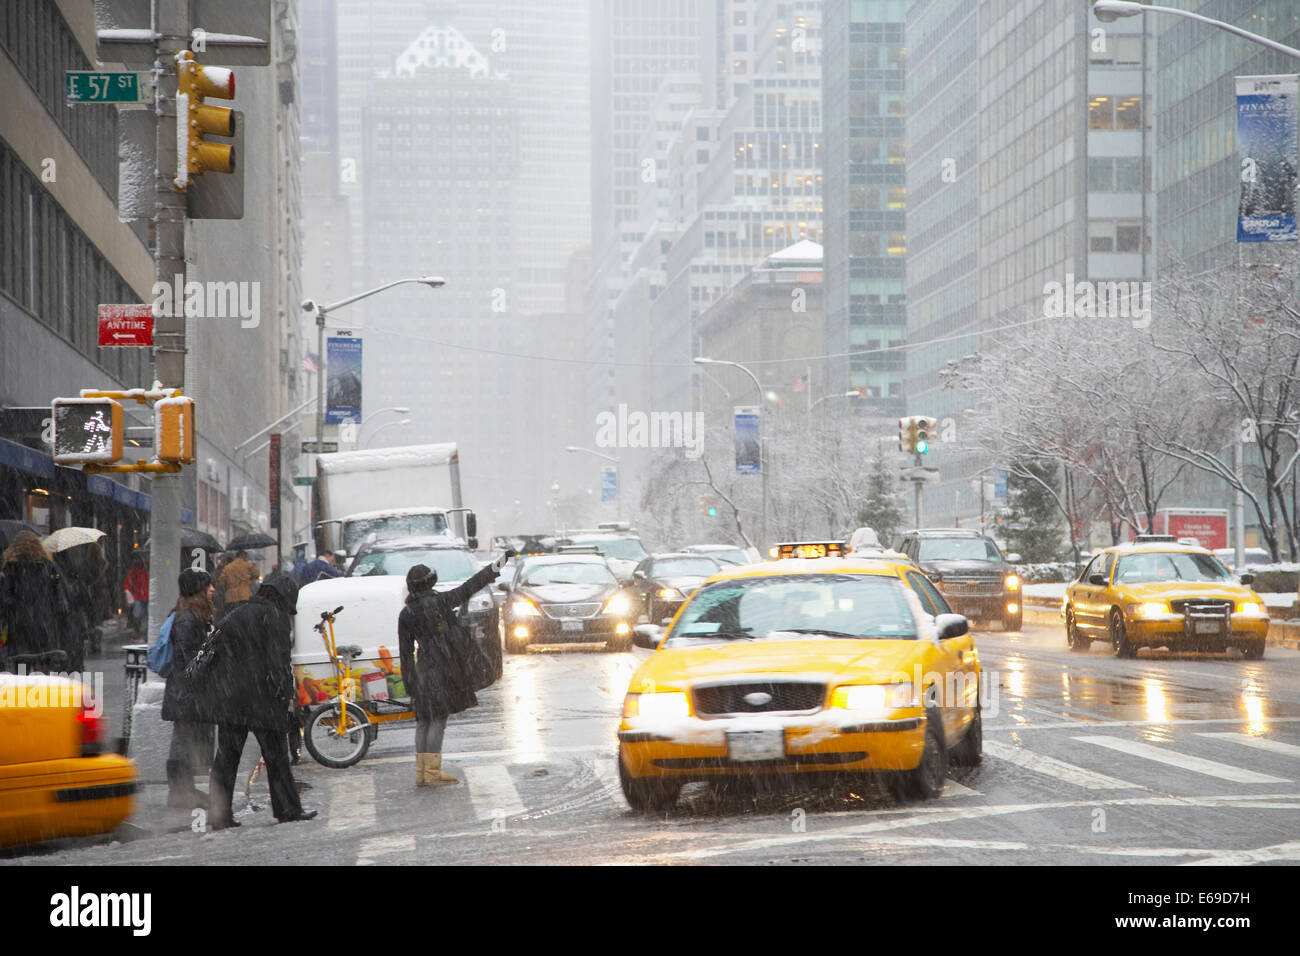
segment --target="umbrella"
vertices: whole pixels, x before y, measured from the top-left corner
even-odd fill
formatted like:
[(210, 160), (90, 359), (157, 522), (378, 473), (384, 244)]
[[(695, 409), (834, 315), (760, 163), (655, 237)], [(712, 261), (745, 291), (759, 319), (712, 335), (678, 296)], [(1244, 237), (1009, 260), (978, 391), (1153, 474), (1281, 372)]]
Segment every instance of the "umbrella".
[[(220, 552), (222, 548), (218, 541), (210, 534), (190, 528), (182, 528), (180, 545), (183, 550), (197, 549), (212, 552)], [(150, 538), (140, 550), (151, 550), (151, 540)]]
[(6, 547), (20, 531), (27, 530), (39, 535), (39, 529), (34, 525), (26, 521), (10, 519), (2, 519), (0, 523), (0, 547)]
[(65, 550), (82, 545), (92, 543), (105, 536), (106, 532), (94, 528), (82, 527), (66, 527), (57, 530), (42, 540), (46, 550), (52, 553)]
[(250, 533), (252, 534), (241, 535), (231, 540), (227, 547), (228, 551), (251, 550), (277, 546), (277, 540), (263, 533)]

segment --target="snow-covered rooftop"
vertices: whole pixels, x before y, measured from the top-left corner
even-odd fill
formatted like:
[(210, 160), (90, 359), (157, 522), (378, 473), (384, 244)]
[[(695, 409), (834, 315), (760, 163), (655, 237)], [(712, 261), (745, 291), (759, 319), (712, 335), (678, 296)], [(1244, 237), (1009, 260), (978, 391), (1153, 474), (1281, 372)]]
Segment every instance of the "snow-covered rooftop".
[(412, 77), (420, 69), (466, 69), (472, 78), (488, 77), (491, 73), (490, 63), (466, 37), (453, 27), (432, 25), (416, 38), (397, 59), (395, 68), (396, 76)]

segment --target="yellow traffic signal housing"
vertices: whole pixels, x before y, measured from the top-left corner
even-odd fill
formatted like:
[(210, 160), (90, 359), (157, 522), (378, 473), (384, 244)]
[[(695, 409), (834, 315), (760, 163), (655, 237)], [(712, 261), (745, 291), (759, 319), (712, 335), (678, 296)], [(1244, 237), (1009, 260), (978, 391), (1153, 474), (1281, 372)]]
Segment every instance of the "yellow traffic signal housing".
[(923, 454), (928, 451), (937, 437), (938, 427), (938, 422), (936, 418), (925, 416), (919, 416), (915, 418), (916, 426), (916, 438), (915, 451), (919, 454)]
[(203, 98), (233, 99), (235, 92), (235, 79), (233, 71), (219, 67), (204, 66), (196, 61), (191, 51), (179, 51), (175, 57), (178, 84), (177, 103), (177, 173), (173, 186), (179, 191), (185, 191), (192, 177), (208, 171), (231, 173), (235, 171), (236, 157), (233, 145), (208, 141), (205, 136), (233, 137), (235, 132), (235, 115), (232, 109), (206, 105)]
[(119, 461), (123, 456), (123, 410), (121, 404), (110, 398), (78, 398), (55, 398), (51, 404), (54, 427), (54, 461), (58, 464), (111, 463)]
[(155, 456), (159, 461), (191, 465), (195, 460), (195, 419), (194, 402), (192, 398), (182, 396), (159, 400), (155, 405)]
[(899, 450), (908, 453), (913, 453), (917, 450), (918, 432), (918, 424), (915, 415), (899, 419)]

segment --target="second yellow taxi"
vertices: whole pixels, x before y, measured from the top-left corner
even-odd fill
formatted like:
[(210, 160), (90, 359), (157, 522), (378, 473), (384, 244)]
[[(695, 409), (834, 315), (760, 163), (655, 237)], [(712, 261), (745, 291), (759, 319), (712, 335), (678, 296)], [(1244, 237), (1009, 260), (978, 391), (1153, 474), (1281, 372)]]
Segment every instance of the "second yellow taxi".
[(811, 555), (728, 569), (708, 579), (683, 606), (665, 632), (650, 624), (636, 628), (635, 642), (657, 650), (632, 676), (618, 733), (620, 781), (629, 805), (640, 812), (670, 808), (685, 782), (754, 776), (886, 773), (900, 796), (937, 797), (945, 785), (949, 762), (975, 764), (981, 759), (980, 661), (965, 618), (948, 612), (942, 597), (903, 555), (816, 557), (843, 551), (836, 541), (821, 549), (802, 541), (782, 553)]

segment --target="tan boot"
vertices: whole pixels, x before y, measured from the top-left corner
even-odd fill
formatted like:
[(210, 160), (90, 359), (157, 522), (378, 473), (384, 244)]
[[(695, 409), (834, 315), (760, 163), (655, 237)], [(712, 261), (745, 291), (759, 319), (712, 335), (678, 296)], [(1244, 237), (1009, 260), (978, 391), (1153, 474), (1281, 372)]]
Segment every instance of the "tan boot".
[(428, 760), (430, 755), (421, 753), (416, 753), (416, 787), (423, 787), (428, 786), (430, 782), (428, 774)]
[(459, 779), (442, 771), (441, 767), (442, 759), (441, 753), (427, 755), (428, 762), (426, 766), (428, 785), (440, 786), (460, 783)]

